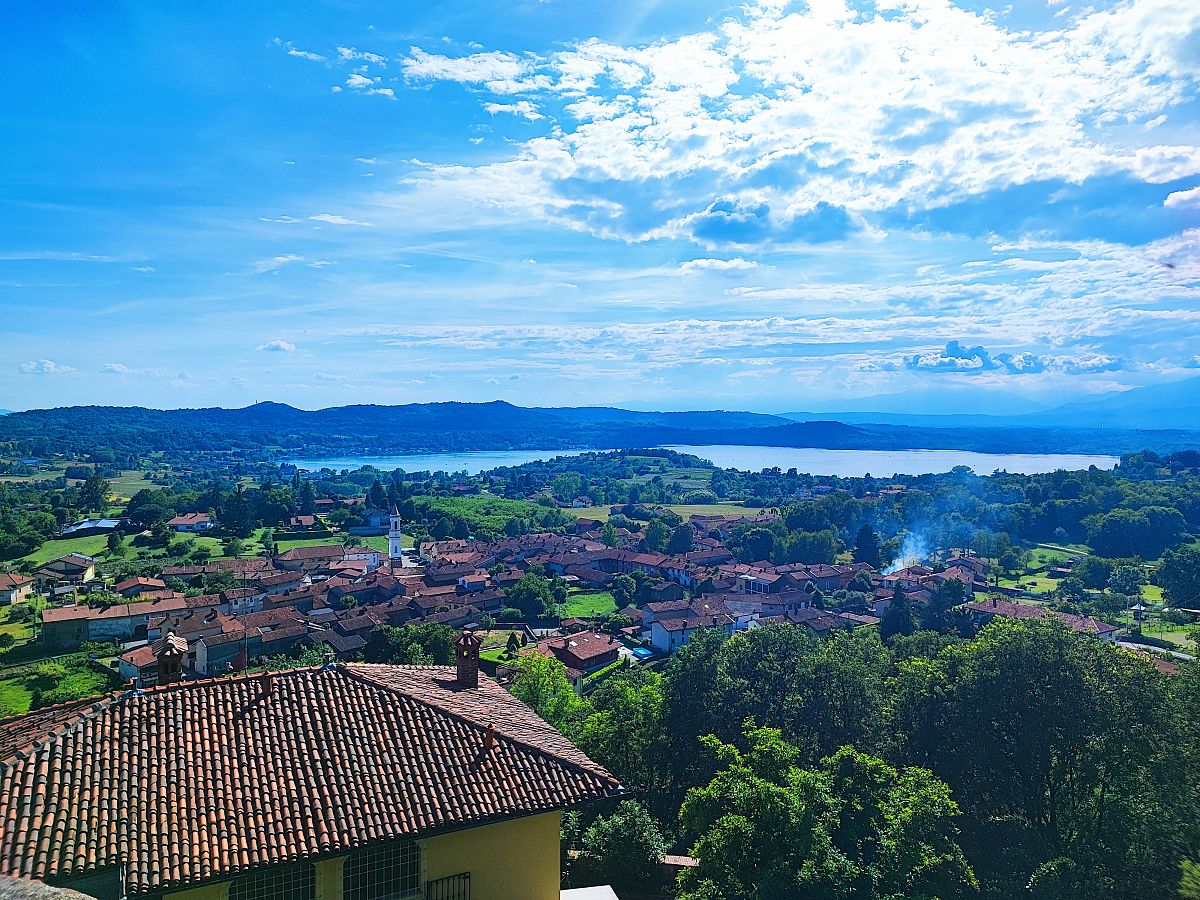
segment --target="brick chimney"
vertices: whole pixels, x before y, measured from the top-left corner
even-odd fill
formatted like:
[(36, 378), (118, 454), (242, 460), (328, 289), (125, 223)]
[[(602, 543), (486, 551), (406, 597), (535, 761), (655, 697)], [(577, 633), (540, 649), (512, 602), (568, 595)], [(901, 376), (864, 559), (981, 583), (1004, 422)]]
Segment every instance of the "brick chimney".
[(157, 684), (162, 685), (176, 683), (182, 681), (182, 672), (183, 662), (189, 653), (186, 639), (176, 635), (173, 631), (152, 646), (157, 665)]
[(468, 688), (474, 688), (478, 687), (479, 657), (482, 639), (471, 632), (464, 629), (454, 640), (456, 651), (457, 683), (459, 687)]

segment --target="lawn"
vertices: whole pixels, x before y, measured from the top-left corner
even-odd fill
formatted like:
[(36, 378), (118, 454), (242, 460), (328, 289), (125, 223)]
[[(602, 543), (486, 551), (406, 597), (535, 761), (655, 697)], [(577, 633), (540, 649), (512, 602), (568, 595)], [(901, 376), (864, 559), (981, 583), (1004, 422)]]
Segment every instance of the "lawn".
[(31, 624), (27, 622), (16, 622), (10, 621), (11, 612), (16, 608), (23, 608), (25, 604), (19, 604), (0, 607), (0, 633), (11, 634), (18, 643), (29, 640), (34, 636)]
[[(282, 553), (296, 547), (331, 545), (341, 545), (343, 536), (339, 534), (331, 537), (310, 539), (282, 540), (276, 541)], [(368, 536), (361, 539), (363, 543), (386, 554), (389, 548), (389, 542), (387, 536)], [(404, 535), (402, 539), (402, 545), (406, 548), (413, 547), (412, 536)]]
[(0, 680), (0, 717), (23, 714), (29, 711), (32, 695), (25, 683), (25, 678)]
[(32, 563), (36, 566), (71, 553), (79, 553), (94, 557), (105, 551), (107, 544), (107, 535), (103, 534), (77, 538), (56, 539), (45, 542), (40, 548), (21, 560)]
[(158, 487), (145, 478), (142, 471), (131, 470), (122, 472), (118, 478), (110, 479), (110, 489), (114, 497), (124, 500), (131, 499), (139, 490)]
[(563, 617), (589, 618), (606, 615), (617, 610), (616, 602), (611, 592), (607, 591), (580, 591), (570, 593), (562, 607), (561, 613)]

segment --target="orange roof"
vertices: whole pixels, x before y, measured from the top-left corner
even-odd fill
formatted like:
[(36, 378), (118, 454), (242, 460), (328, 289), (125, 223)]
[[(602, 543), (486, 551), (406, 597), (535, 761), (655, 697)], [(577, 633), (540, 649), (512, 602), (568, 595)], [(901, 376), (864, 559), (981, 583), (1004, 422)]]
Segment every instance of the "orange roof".
[[(249, 869), (322, 854), (343, 853), (371, 843), (498, 819), (554, 810), (621, 793), (617, 781), (501, 687), (485, 679), (474, 689), (458, 688), (452, 668), (352, 664), (178, 684), (64, 704), (0, 722), (0, 866), (0, 873), (39, 879), (78, 876), (123, 865), (126, 893), (145, 894), (231, 877)], [(493, 724), (494, 741), (484, 741)]]

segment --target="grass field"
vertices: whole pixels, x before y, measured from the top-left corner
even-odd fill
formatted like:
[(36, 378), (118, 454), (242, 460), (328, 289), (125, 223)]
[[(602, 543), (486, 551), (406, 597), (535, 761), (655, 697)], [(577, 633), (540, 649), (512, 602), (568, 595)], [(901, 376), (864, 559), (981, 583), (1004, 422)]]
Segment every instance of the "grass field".
[(125, 471), (117, 478), (110, 479), (110, 490), (115, 498), (126, 501), (139, 491), (146, 488), (156, 488), (154, 484), (146, 479), (142, 471)]
[[(692, 515), (756, 515), (762, 511), (758, 509), (747, 507), (733, 503), (719, 503), (715, 504), (684, 504), (670, 505), (666, 507), (679, 515), (685, 520)], [(605, 521), (609, 518), (611, 505), (603, 505), (563, 511), (581, 517)]]
[[(26, 622), (11, 622), (11, 613), (16, 608), (24, 608), (23, 604), (0, 607), (0, 633), (10, 634), (18, 643), (30, 640), (33, 636), (32, 624)], [(4, 656), (0, 656), (1, 661)]]
[(93, 535), (87, 537), (50, 540), (45, 543), (37, 550), (22, 559), (35, 565), (39, 565), (70, 553), (79, 553), (93, 557), (105, 551), (107, 543), (107, 535)]
[(0, 680), (0, 717), (23, 714), (29, 711), (32, 695), (25, 683), (25, 678)]
[(562, 617), (572, 617), (587, 618), (605, 615), (616, 611), (617, 607), (615, 600), (611, 592), (605, 591), (580, 591), (569, 594), (562, 608)]
[[(295, 547), (330, 545), (339, 545), (343, 543), (341, 534), (326, 538), (287, 540), (277, 541), (280, 551), (284, 552)], [(370, 536), (362, 538), (363, 543), (379, 550), (386, 555), (389, 548), (387, 536)], [(406, 548), (413, 547), (412, 536), (404, 535), (402, 539), (402, 545)]]

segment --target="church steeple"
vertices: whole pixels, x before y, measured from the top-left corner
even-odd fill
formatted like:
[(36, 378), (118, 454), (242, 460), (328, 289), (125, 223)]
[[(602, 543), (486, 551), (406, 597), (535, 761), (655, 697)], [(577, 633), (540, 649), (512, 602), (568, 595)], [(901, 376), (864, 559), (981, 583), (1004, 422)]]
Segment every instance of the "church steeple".
[(389, 540), (389, 559), (394, 569), (402, 566), (402, 520), (396, 503), (393, 502), (390, 509), (389, 517), (390, 521), (388, 534)]

